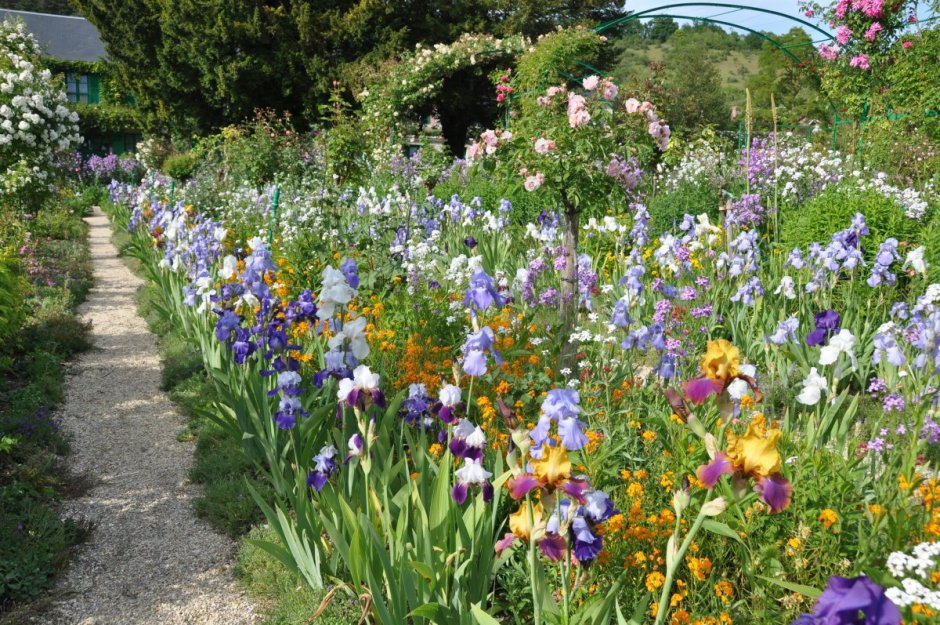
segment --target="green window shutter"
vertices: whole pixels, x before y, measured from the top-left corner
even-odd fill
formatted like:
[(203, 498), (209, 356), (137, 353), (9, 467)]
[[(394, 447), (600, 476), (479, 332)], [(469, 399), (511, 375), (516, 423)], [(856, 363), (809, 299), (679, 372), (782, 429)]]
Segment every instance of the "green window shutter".
[(93, 75), (89, 75), (88, 80), (88, 102), (94, 104), (99, 104), (101, 101), (101, 88), (100, 77)]
[(116, 135), (113, 137), (112, 148), (112, 152), (115, 154), (120, 155), (125, 152), (125, 143), (123, 135)]

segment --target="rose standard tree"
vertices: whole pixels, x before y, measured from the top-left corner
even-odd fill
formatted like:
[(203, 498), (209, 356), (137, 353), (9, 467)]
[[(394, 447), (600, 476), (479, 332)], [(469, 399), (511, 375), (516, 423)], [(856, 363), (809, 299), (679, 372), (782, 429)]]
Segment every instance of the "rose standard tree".
[(535, 106), (523, 106), (524, 113), (511, 119), (510, 128), (501, 132), (488, 131), (468, 150), (471, 159), (495, 155), (494, 166), (508, 170), (506, 175), (517, 179), (527, 191), (552, 194), (563, 220), (563, 259), (556, 264), (562, 275), (559, 292), (562, 343), (560, 365), (571, 368), (576, 350), (569, 339), (581, 304), (579, 273), (585, 269), (579, 261), (578, 250), (581, 213), (604, 214), (610, 209), (616, 214), (628, 213), (635, 198), (633, 193), (642, 175), (640, 164), (652, 161), (656, 152), (666, 150), (671, 131), (649, 102), (623, 97), (615, 83), (593, 74), (576, 86), (554, 85), (534, 97)]
[(26, 31), (23, 22), (6, 20), (0, 24), (0, 167), (3, 171), (0, 186), (0, 198), (5, 206), (38, 207), (44, 195), (53, 189), (56, 155), (76, 148), (81, 140), (78, 130), (78, 116), (66, 106), (67, 100), (62, 84), (54, 78), (49, 70), (40, 68), (40, 54), (38, 42)]

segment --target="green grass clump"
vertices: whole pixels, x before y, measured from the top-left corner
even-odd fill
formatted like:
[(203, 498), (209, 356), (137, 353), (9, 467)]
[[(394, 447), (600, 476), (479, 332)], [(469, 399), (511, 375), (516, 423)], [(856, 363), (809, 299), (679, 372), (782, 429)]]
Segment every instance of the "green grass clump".
[[(362, 613), (358, 601), (342, 590), (336, 592), (323, 613), (315, 619), (311, 618), (321, 604), (328, 591), (313, 591), (299, 578), (288, 571), (284, 565), (266, 551), (246, 541), (237, 556), (236, 573), (245, 584), (254, 600), (261, 602), (261, 606), (266, 612), (265, 625), (298, 625), (312, 623), (319, 625), (350, 625), (358, 622)], [(248, 540), (277, 541), (275, 532), (268, 527), (257, 527), (248, 536)]]

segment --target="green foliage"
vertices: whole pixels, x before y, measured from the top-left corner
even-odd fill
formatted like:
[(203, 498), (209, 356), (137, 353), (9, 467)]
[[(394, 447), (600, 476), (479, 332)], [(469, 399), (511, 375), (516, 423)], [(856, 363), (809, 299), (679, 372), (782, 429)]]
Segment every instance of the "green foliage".
[[(59, 432), (59, 420), (52, 410), (64, 397), (64, 360), (87, 347), (89, 326), (74, 315), (74, 306), (81, 301), (91, 281), (90, 258), (83, 240), (86, 229), (80, 218), (85, 210), (73, 198), (69, 205), (47, 206), (29, 223), (31, 238), (0, 223), (5, 241), (19, 241), (17, 250), (22, 259), (23, 275), (13, 271), (7, 256), (0, 265), (0, 306), (13, 284), (18, 291), (15, 312), (0, 310), (0, 495), (0, 606), (3, 610), (34, 598), (51, 585), (55, 574), (64, 566), (74, 545), (86, 535), (87, 527), (73, 520), (60, 518), (59, 497), (76, 492), (82, 484), (63, 467), (61, 456), (69, 447)], [(23, 282), (29, 278), (28, 293)]]
[(674, 33), (680, 28), (672, 17), (662, 16), (652, 18), (646, 27), (645, 34), (647, 38), (655, 41), (664, 42)]
[(860, 154), (866, 166), (885, 173), (906, 186), (921, 188), (935, 177), (940, 170), (940, 149), (936, 140), (936, 133), (940, 127), (940, 118), (925, 117), (922, 113), (913, 112), (898, 119), (879, 118), (870, 121), (860, 128), (859, 148)]
[(186, 136), (243, 121), (258, 107), (293, 112), (303, 128), (318, 120), (318, 106), (327, 103), (333, 80), (342, 79), (352, 88), (364, 67), (373, 66), (419, 44), (451, 43), (467, 32), (490, 32), (502, 37), (522, 33), (532, 36), (583, 20), (603, 20), (623, 15), (619, 4), (606, 0), (590, 0), (578, 3), (532, 0), (508, 4), (499, 0), (474, 1), (410, 0), (392, 5), (365, 0), (319, 6), (304, 2), (274, 3), (261, 0), (179, 0), (169, 5), (161, 0), (76, 0), (76, 6), (98, 29), (115, 64), (115, 76), (135, 95), (151, 129)]
[(870, 232), (866, 239), (865, 252), (870, 256), (876, 253), (881, 242), (890, 236), (902, 241), (916, 242), (919, 228), (918, 222), (905, 216), (904, 211), (892, 200), (874, 190), (861, 191), (848, 184), (830, 186), (816, 197), (799, 206), (785, 206), (781, 208), (782, 225), (781, 246), (787, 250), (797, 247), (805, 250), (810, 243), (817, 242), (824, 244), (831, 238), (832, 234), (848, 227), (855, 213), (863, 214)]
[(365, 154), (367, 145), (363, 131), (364, 123), (350, 111), (350, 106), (336, 83), (331, 94), (329, 105), (321, 108), (324, 121), (329, 124), (329, 130), (326, 134), (326, 163), (330, 173), (337, 184), (343, 184), (353, 179), (357, 179), (365, 172), (367, 165)]
[(15, 259), (12, 255), (4, 254), (0, 259), (0, 345), (9, 345), (25, 320), (26, 311), (23, 305), (26, 286), (18, 271), (18, 267)]
[(718, 222), (718, 208), (722, 200), (717, 189), (707, 182), (701, 183), (684, 182), (672, 190), (659, 192), (647, 201), (647, 208), (650, 214), (650, 229), (655, 236), (667, 232), (675, 232), (677, 226), (686, 214), (694, 215), (707, 214), (713, 224)]
[(404, 55), (398, 63), (390, 67), (360, 95), (362, 106), (362, 122), (369, 132), (372, 145), (381, 146), (390, 141), (397, 145), (403, 134), (415, 131), (416, 117), (429, 102), (435, 101), (447, 78), (463, 70), (481, 72), (485, 68), (477, 66), (485, 61), (487, 65), (504, 63), (527, 48), (529, 44), (527, 38), (517, 35), (501, 39), (488, 35), (479, 35), (467, 33), (451, 44), (427, 48), (419, 47), (414, 52)]
[(448, 179), (442, 181), (433, 188), (432, 194), (446, 202), (456, 195), (467, 201), (479, 198), (481, 207), (488, 210), (497, 210), (502, 199), (509, 201), (512, 207), (511, 218), (521, 223), (535, 220), (542, 211), (550, 211), (558, 209), (546, 195), (530, 193), (524, 190), (521, 185), (510, 185), (482, 170), (475, 170), (466, 175), (454, 174)]
[(0, 543), (0, 603), (25, 601), (32, 598), (50, 586), (52, 579), (51, 574), (62, 567), (73, 545), (77, 544), (84, 531), (73, 519), (61, 519), (46, 494), (26, 483), (14, 482), (0, 485), (0, 536), (4, 536)]
[(100, 137), (118, 133), (138, 132), (143, 124), (140, 113), (137, 109), (123, 105), (106, 103), (100, 104), (84, 104), (79, 103), (71, 105), (79, 115), (79, 126), (83, 137)]
[(928, 273), (927, 277), (929, 283), (935, 283), (940, 282), (940, 211), (935, 211), (931, 220), (925, 225), (924, 229), (919, 238), (921, 243), (925, 248), (925, 259), (928, 264)]
[[(248, 589), (253, 598), (266, 610), (265, 621), (268, 625), (302, 625), (311, 622), (311, 615), (317, 612), (327, 592), (312, 590), (268, 552), (255, 545), (254, 541), (272, 542), (278, 540), (272, 528), (258, 527), (250, 532), (238, 555), (235, 572)], [(334, 593), (325, 611), (313, 621), (319, 625), (347, 625), (357, 622), (362, 612), (357, 600), (341, 592)]]
[(65, 15), (77, 15), (70, 5), (69, 0), (3, 0), (3, 8), (45, 13)]
[(820, 91), (820, 82), (814, 66), (820, 61), (811, 38), (802, 28), (796, 27), (774, 39), (802, 61), (797, 61), (769, 42), (764, 42), (758, 57), (758, 73), (748, 78), (747, 85), (751, 93), (755, 121), (769, 127), (772, 120), (771, 95), (777, 108), (778, 124), (794, 124), (803, 118), (827, 120), (831, 115), (827, 101)]
[(596, 60), (602, 44), (602, 38), (592, 30), (584, 28), (571, 28), (551, 33), (541, 38), (534, 47), (519, 58), (514, 74), (513, 83), (517, 90), (523, 107), (534, 106), (534, 93), (543, 91), (547, 86), (567, 83), (567, 75), (581, 76), (585, 71), (579, 63), (590, 63)]
[[(887, 85), (888, 89), (884, 99), (890, 105), (892, 112), (905, 115), (910, 125), (917, 127), (936, 144), (940, 139), (940, 74), (934, 69), (940, 65), (940, 28), (935, 27), (930, 29), (907, 35), (894, 45), (895, 61), (888, 69)], [(904, 48), (905, 42), (909, 43), (911, 47)], [(904, 158), (897, 162), (904, 162)]]
[(169, 177), (177, 181), (184, 182), (192, 178), (200, 164), (200, 158), (198, 154), (192, 151), (170, 155), (163, 163), (163, 170)]

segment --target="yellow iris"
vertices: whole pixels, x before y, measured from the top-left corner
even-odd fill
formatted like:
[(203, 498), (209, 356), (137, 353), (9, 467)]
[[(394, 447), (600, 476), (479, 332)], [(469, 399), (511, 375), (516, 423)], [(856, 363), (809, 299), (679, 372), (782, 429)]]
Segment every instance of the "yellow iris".
[(740, 353), (737, 347), (725, 339), (716, 339), (708, 342), (706, 352), (702, 359), (701, 366), (702, 373), (707, 377), (714, 380), (727, 380), (737, 375), (740, 359)]
[(565, 448), (560, 445), (556, 445), (555, 447), (549, 448), (543, 452), (543, 457), (539, 460), (532, 460), (533, 476), (538, 480), (544, 484), (557, 484), (561, 481), (570, 478), (571, 470), (571, 463), (569, 459)]
[(780, 472), (782, 460), (776, 446), (782, 432), (777, 429), (769, 430), (764, 437), (755, 424), (750, 424), (745, 436), (737, 436), (732, 433), (727, 434), (729, 443), (726, 454), (731, 462), (746, 474), (766, 477)]
[[(541, 503), (532, 504), (524, 502), (519, 509), (509, 517), (509, 526), (510, 530), (515, 536), (528, 541), (533, 531), (533, 527), (538, 527), (542, 522), (544, 515), (544, 510)], [(530, 505), (531, 507), (531, 523), (530, 520)]]

